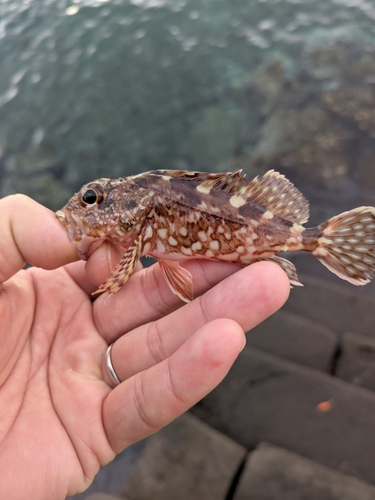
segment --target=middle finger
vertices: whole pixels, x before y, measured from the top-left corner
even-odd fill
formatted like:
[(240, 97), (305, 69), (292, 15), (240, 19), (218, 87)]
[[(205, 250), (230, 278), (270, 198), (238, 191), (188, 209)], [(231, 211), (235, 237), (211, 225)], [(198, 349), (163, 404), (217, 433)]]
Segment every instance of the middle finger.
[(177, 350), (194, 332), (205, 324), (215, 319), (226, 318), (234, 320), (246, 331), (254, 327), (281, 307), (289, 294), (289, 282), (284, 272), (276, 264), (262, 262), (253, 265), (234, 274), (214, 287), (205, 294), (171, 314), (137, 328), (118, 339), (114, 344), (112, 350), (112, 361), (119, 379), (123, 380), (164, 360)]

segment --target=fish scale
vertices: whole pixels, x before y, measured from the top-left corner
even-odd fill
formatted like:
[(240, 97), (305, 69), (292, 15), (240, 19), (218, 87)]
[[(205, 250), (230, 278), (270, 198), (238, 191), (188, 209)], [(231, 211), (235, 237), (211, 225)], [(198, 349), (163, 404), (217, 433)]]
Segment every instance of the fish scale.
[(81, 258), (86, 260), (104, 240), (108, 240), (124, 252), (122, 259), (96, 293), (112, 294), (118, 291), (130, 277), (139, 258), (143, 255), (155, 257), (171, 290), (187, 303), (193, 299), (192, 275), (178, 263), (190, 259), (204, 259), (238, 263), (244, 266), (260, 260), (268, 260), (278, 263), (287, 274), (292, 285), (300, 285), (295, 266), (275, 253), (301, 250), (310, 252), (335, 274), (355, 285), (367, 284), (375, 271), (375, 207), (359, 207), (336, 216), (314, 228), (306, 228), (302, 225), (309, 218), (309, 204), (296, 187), (282, 175), (272, 170), (248, 182), (240, 171), (223, 173), (156, 170), (134, 176), (115, 179), (99, 179), (84, 186), (56, 215), (67, 231)]

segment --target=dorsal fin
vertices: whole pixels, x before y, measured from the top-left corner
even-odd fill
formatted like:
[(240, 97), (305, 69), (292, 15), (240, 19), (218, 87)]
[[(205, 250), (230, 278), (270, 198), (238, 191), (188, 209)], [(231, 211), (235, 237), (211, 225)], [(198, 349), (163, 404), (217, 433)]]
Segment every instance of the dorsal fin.
[(262, 206), (273, 213), (291, 222), (302, 223), (306, 222), (309, 217), (309, 206), (308, 202), (296, 187), (280, 173), (270, 170), (260, 177), (255, 178), (245, 186), (241, 187), (240, 192), (241, 196), (254, 203)]
[(209, 190), (216, 189), (231, 193), (236, 192), (247, 184), (245, 176), (241, 176), (242, 169), (234, 172), (223, 172), (219, 173), (187, 171), (183, 170), (179, 171), (175, 170), (158, 170), (154, 172), (158, 175), (174, 178), (178, 178), (199, 184)]
[(199, 180), (201, 185), (210, 189), (215, 189), (230, 193), (238, 192), (238, 190), (247, 185), (245, 177), (241, 175), (242, 169), (234, 172), (214, 173), (203, 174)]

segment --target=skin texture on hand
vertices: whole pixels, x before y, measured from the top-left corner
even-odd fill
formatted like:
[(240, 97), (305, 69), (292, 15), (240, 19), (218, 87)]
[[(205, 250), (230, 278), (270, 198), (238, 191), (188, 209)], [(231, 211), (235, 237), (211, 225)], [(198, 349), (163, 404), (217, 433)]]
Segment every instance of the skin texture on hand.
[[(123, 449), (166, 425), (210, 392), (225, 376), (244, 345), (244, 334), (282, 306), (289, 294), (289, 282), (283, 271), (276, 264), (261, 262), (240, 270), (236, 265), (204, 261), (191, 261), (184, 264), (193, 275), (196, 300), (186, 305), (168, 289), (158, 265), (136, 272), (122, 289), (107, 301), (100, 297), (92, 301), (91, 293), (103, 282), (120, 257), (116, 249), (106, 243), (96, 250), (87, 263), (79, 261), (66, 233), (51, 211), (21, 194), (0, 200), (0, 420), (0, 497), (12, 500), (59, 500), (84, 490), (89, 486), (100, 466), (107, 464)], [(114, 342), (111, 360), (122, 383), (112, 390), (102, 361), (108, 345)], [(26, 261), (35, 267), (22, 271)]]

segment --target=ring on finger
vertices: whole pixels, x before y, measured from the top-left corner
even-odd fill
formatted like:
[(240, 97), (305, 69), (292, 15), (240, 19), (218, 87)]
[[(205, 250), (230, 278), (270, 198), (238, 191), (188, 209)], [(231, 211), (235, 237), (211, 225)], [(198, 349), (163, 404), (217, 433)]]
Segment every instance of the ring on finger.
[(119, 385), (121, 382), (113, 366), (111, 355), (113, 344), (113, 343), (108, 346), (105, 357), (105, 363), (111, 382), (111, 384), (113, 388)]

